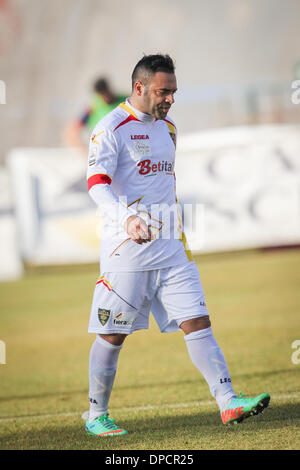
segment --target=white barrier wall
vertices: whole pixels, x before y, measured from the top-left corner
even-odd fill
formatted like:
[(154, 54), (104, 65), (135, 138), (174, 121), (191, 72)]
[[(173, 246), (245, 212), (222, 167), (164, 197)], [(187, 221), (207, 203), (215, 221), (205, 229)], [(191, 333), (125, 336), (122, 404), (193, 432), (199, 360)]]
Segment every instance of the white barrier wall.
[(300, 244), (300, 126), (273, 126), (242, 127), (214, 130), (183, 136), (178, 143), (176, 166), (176, 178), (178, 198), (182, 204), (192, 203), (199, 205), (198, 218), (193, 220), (196, 230), (191, 226), (192, 218), (188, 212), (185, 218), (185, 232), (192, 251), (208, 252), (270, 246)]
[[(184, 213), (185, 231), (190, 248), (196, 252), (209, 252), (257, 247), (296, 244), (300, 244), (300, 126), (262, 126), (214, 130), (179, 137), (176, 164), (177, 195), (181, 205), (188, 204)], [(9, 155), (8, 162), (14, 196), (15, 213), (17, 218), (20, 249), (23, 260), (36, 264), (55, 264), (97, 262), (99, 257), (99, 238), (96, 233), (100, 220), (96, 213), (96, 207), (88, 195), (86, 181), (86, 158), (74, 150), (62, 149), (15, 149)]]
[(20, 255), (17, 239), (16, 220), (14, 216), (13, 204), (11, 194), (11, 188), (9, 175), (7, 170), (1, 167), (0, 170), (0, 281), (17, 279), (23, 275), (23, 266)]
[(8, 164), (12, 179), (12, 185), (14, 196), (15, 211), (18, 224), (20, 249), (23, 259), (27, 262), (35, 264), (60, 264), (93, 262), (99, 260), (99, 239), (96, 234), (97, 225), (99, 225), (99, 217), (96, 217), (96, 207), (87, 192), (86, 173), (86, 160), (82, 154), (72, 149), (20, 149), (12, 150), (8, 157)]

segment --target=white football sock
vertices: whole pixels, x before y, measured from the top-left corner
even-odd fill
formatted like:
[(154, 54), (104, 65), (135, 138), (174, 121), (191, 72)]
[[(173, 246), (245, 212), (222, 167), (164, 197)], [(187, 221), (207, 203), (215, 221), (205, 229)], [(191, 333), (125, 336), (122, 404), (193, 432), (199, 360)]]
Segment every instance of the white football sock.
[(232, 387), (231, 380), (226, 362), (223, 354), (219, 346), (214, 337), (211, 327), (205, 329), (192, 332), (184, 336), (189, 354), (193, 363), (202, 374), (209, 385), (211, 394), (216, 400), (220, 409), (221, 410), (225, 409), (231, 399), (237, 397)]
[(98, 334), (95, 341), (92, 345), (90, 352), (89, 365), (89, 396), (90, 402), (89, 421), (91, 421), (99, 416), (108, 413), (108, 404), (112, 389), (116, 373), (118, 357), (121, 349), (123, 345), (117, 346), (113, 345), (99, 336)]

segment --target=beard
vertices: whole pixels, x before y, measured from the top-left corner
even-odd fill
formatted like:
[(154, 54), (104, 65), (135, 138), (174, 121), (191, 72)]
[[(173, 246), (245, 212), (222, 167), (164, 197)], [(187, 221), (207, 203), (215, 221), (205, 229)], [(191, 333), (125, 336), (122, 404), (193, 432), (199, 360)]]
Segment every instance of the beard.
[(164, 119), (167, 115), (169, 111), (170, 107), (159, 105), (158, 105), (156, 109), (157, 116), (160, 119)]
[(144, 93), (144, 97), (143, 95), (145, 107), (149, 109), (148, 113), (157, 119), (164, 119), (167, 115), (169, 111), (170, 107), (170, 106), (163, 102), (158, 103), (158, 104), (151, 102), (152, 101), (148, 94), (148, 90), (146, 86)]

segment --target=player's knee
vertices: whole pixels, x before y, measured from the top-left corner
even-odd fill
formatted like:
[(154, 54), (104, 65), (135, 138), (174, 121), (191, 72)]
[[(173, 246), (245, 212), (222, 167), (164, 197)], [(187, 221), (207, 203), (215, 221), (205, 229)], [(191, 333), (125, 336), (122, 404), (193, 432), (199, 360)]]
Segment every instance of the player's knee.
[(199, 317), (184, 321), (179, 325), (185, 334), (188, 334), (192, 332), (208, 328), (211, 326), (211, 323), (208, 315), (204, 315), (206, 316)]
[(100, 334), (100, 337), (105, 340), (111, 344), (115, 346), (121, 346), (123, 343), (127, 335), (125, 334)]

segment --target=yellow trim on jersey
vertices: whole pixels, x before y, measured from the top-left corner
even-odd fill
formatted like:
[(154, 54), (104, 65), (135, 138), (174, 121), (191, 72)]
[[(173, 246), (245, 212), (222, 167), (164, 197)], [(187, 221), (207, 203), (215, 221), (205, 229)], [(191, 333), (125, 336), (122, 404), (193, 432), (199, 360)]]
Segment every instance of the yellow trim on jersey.
[(188, 246), (188, 245), (185, 234), (186, 233), (182, 232), (182, 237), (181, 242), (182, 240), (185, 250), (185, 252), (189, 261), (193, 261), (193, 257), (191, 252)]
[(113, 251), (109, 256), (110, 257), (112, 257), (117, 250), (126, 243), (132, 239), (129, 237), (116, 247)]
[(128, 112), (132, 115), (137, 119), (138, 119), (136, 115), (125, 103), (126, 102), (124, 102), (119, 105), (119, 106)]
[[(139, 208), (141, 201), (144, 196), (145, 195), (143, 195), (128, 205), (127, 207), (129, 207), (138, 202), (136, 209), (138, 212), (139, 213), (144, 213), (149, 216), (150, 222), (149, 228), (150, 226), (152, 235), (154, 230), (158, 232), (155, 234), (154, 234), (153, 240), (157, 235), (157, 234), (162, 228), (164, 224), (164, 222), (160, 220), (154, 218), (148, 211), (140, 210)], [(158, 227), (153, 226), (153, 222), (157, 222), (158, 223)]]
[(182, 220), (179, 211), (178, 206), (179, 206), (176, 194), (175, 196), (177, 208), (178, 224), (177, 230), (178, 228), (179, 234), (179, 238), (182, 242), (183, 243), (186, 255), (189, 261), (193, 261), (193, 257), (188, 245), (187, 240), (185, 234), (182, 230)]
[(110, 284), (104, 276), (102, 276), (98, 278), (96, 282), (97, 283), (101, 280), (103, 280), (111, 289), (113, 288), (111, 284)]
[(176, 135), (175, 126), (169, 122), (165, 120), (166, 123), (171, 133)]
[(92, 136), (92, 142), (97, 144), (100, 145), (101, 145), (98, 141), (94, 140), (97, 139), (95, 138), (104, 133), (104, 131), (101, 131), (101, 132), (97, 134), (94, 136)]

